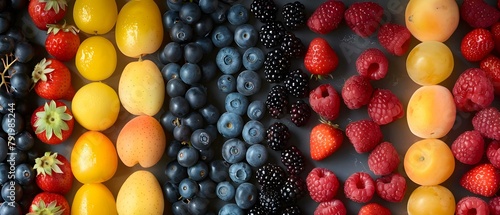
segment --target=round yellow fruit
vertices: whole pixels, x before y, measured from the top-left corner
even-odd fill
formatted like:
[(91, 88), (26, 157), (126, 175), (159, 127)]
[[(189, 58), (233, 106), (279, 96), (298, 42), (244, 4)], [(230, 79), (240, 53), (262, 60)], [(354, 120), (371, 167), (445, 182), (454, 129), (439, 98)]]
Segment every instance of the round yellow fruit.
[(443, 42), (449, 39), (452, 34), (454, 33), (458, 26), (460, 18), (458, 3), (454, 0), (418, 0), (416, 1), (412, 0), (408, 2), (405, 11), (405, 24), (408, 29), (415, 38), (421, 41), (436, 41)]
[(443, 186), (439, 185), (434, 185), (432, 186), (420, 186), (413, 190), (408, 200), (407, 205), (407, 209), (408, 215), (451, 215), (455, 214), (455, 208), (456, 204), (454, 195), (449, 189)]
[(109, 189), (105, 185), (98, 183), (94, 183), (90, 184), (85, 184), (81, 186), (75, 194), (72, 204), (71, 209), (71, 215), (94, 215), (99, 214), (114, 215), (118, 214), (117, 212), (115, 199), (113, 195)]
[(454, 59), (452, 51), (450, 50), (448, 46), (441, 42), (433, 41), (425, 41), (415, 46), (408, 55), (406, 62), (406, 67), (409, 77), (416, 83), (420, 85), (429, 85), (438, 84), (447, 79), (452, 73), (454, 66)]
[(86, 33), (91, 34), (105, 34), (109, 32), (115, 25), (117, 19), (118, 11), (117, 5), (115, 0), (76, 0), (73, 9), (73, 18), (76, 25), (80, 30)]
[(116, 206), (117, 210), (120, 215), (162, 215), (164, 211), (164, 205), (165, 207), (164, 199), (161, 187), (155, 176), (150, 172), (146, 170), (138, 170), (130, 175), (121, 186), (116, 199)]
[(77, 52), (75, 59), (75, 65), (79, 73), (85, 78), (91, 81), (99, 81), (104, 80), (110, 77), (114, 72), (116, 68), (117, 62), (117, 55), (116, 50), (114, 46), (111, 41), (104, 37), (100, 36), (91, 36), (83, 41), (80, 45)]
[(120, 102), (117, 94), (113, 88), (101, 82), (92, 82), (81, 87), (76, 93), (72, 101), (72, 110), (76, 121), (87, 130), (100, 131), (106, 130), (116, 122), (120, 109)]

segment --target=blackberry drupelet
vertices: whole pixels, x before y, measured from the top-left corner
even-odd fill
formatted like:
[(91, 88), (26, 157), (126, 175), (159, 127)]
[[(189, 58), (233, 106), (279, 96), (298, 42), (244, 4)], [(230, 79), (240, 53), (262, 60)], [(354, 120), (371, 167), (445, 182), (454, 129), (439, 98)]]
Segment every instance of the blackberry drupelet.
[(276, 190), (268, 189), (266, 189), (261, 191), (259, 196), (260, 204), (263, 208), (269, 212), (269, 214), (277, 214), (277, 213), (281, 212), (283, 204), (282, 203), (280, 197), (280, 192)]
[(282, 212), (281, 215), (302, 215), (302, 212), (298, 206), (299, 205), (292, 205), (285, 207)]
[(261, 188), (261, 192), (265, 190), (271, 190), (279, 192), (285, 181), (286, 177), (285, 171), (282, 167), (272, 163), (266, 163), (266, 164), (262, 166), (256, 170), (256, 178), (258, 183), (262, 186)]
[(292, 70), (287, 76), (284, 81), (285, 86), (289, 94), (290, 94), (298, 98), (304, 98), (308, 96), (310, 90), (309, 87), (309, 76), (304, 72), (300, 69), (295, 69), (297, 70)]
[(286, 31), (282, 22), (280, 21), (273, 20), (261, 26), (261, 27), (258, 33), (259, 37), (259, 41), (267, 48), (273, 48), (279, 46), (283, 41)]
[(282, 14), (284, 21), (285, 26), (291, 30), (297, 29), (305, 25), (307, 21), (307, 19), (305, 11), (305, 5), (298, 1), (294, 1), (296, 2), (291, 2), (284, 5), (282, 9)]
[(302, 42), (300, 38), (296, 37), (297, 36), (293, 33), (288, 31), (284, 34), (282, 41), (281, 45), (280, 43), (280, 48), (285, 51), (285, 54), (291, 58), (303, 58), (307, 50), (305, 46)]
[(282, 85), (274, 85), (271, 89), (268, 94), (265, 102), (266, 104), (266, 108), (268, 112), (271, 116), (272, 117), (277, 119), (282, 117), (283, 115), (287, 113), (288, 104), (289, 104), (288, 96), (286, 90), (286, 88)]
[(257, 19), (263, 23), (266, 23), (273, 20), (276, 20), (276, 14), (278, 10), (277, 6), (274, 1), (275, 0), (255, 0), (251, 3), (250, 8), (250, 10)]
[(290, 138), (291, 134), (287, 126), (284, 124), (280, 122), (275, 122), (271, 125), (270, 125), (266, 131), (266, 138), (268, 146), (272, 149), (276, 151), (279, 151), (284, 149), (288, 145), (288, 141)]
[(296, 102), (292, 104), (290, 110), (291, 120), (296, 126), (300, 127), (306, 125), (311, 115), (311, 109), (309, 105), (302, 100), (297, 100)]
[(291, 64), (289, 58), (282, 49), (274, 49), (266, 54), (264, 62), (264, 75), (267, 82), (272, 83), (279, 83), (283, 81), (287, 75), (289, 69)]
[[(263, 208), (258, 201), (253, 207), (248, 210), (247, 215), (267, 215), (268, 213), (268, 211)], [(260, 194), (259, 195), (260, 197)]]
[(303, 179), (299, 176), (294, 175), (290, 175), (287, 179), (280, 191), (281, 192), (281, 196), (282, 202), (286, 205), (291, 205), (295, 204), (303, 197), (307, 194), (307, 186), (305, 180)]
[(291, 175), (300, 175), (304, 170), (305, 163), (304, 162), (304, 157), (302, 153), (297, 147), (292, 145), (292, 146), (288, 147), (281, 152), (281, 158), (280, 156), (281, 161), (284, 165), (286, 168), (287, 172)]

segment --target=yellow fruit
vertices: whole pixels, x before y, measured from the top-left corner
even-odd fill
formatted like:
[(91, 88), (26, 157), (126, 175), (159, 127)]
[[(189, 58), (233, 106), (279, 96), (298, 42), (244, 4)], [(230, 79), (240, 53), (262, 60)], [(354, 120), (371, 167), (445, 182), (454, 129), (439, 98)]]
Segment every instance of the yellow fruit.
[(72, 101), (72, 109), (75, 120), (87, 130), (102, 131), (112, 126), (117, 120), (120, 108), (120, 102), (117, 94), (113, 88), (101, 82), (92, 82), (81, 87), (76, 93)]
[(138, 170), (129, 176), (122, 185), (117, 195), (116, 202), (116, 207), (120, 215), (162, 215), (164, 211), (164, 199), (160, 185), (155, 176), (150, 172), (146, 170)]
[(99, 214), (114, 215), (118, 214), (116, 207), (115, 199), (113, 195), (110, 191), (105, 185), (98, 183), (91, 184), (85, 184), (81, 186), (75, 194), (72, 204), (71, 209), (71, 215), (94, 215)]
[(455, 209), (456, 205), (455, 198), (452, 192), (447, 188), (443, 186), (439, 185), (435, 185), (431, 186), (420, 186), (413, 190), (409, 197), (407, 204), (407, 209), (408, 215), (451, 215), (455, 214)]
[(80, 45), (77, 52), (75, 59), (75, 65), (79, 73), (85, 78), (91, 81), (100, 81), (109, 78), (114, 72), (116, 68), (117, 62), (117, 55), (116, 50), (113, 44), (107, 39), (101, 36), (93, 36), (84, 40)]
[(154, 0), (130, 0), (122, 7), (118, 15), (115, 30), (115, 37), (117, 46), (124, 55), (130, 57), (137, 58), (143, 55), (154, 53), (160, 47), (163, 40), (163, 33), (164, 31), (162, 23), (162, 16), (158, 7)]
[(454, 66), (454, 59), (452, 51), (450, 50), (448, 46), (441, 42), (433, 41), (425, 41), (415, 46), (408, 55), (406, 62), (406, 67), (409, 77), (416, 83), (420, 85), (429, 85), (438, 84), (447, 79), (452, 73)]
[(71, 168), (74, 175), (77, 180), (82, 183), (99, 183), (104, 182), (112, 178), (117, 169), (118, 163), (118, 156), (114, 145), (110, 139), (99, 131), (87, 131), (78, 138), (73, 147), (70, 158), (71, 158)]
[(449, 39), (449, 38), (455, 31), (458, 26), (460, 18), (458, 3), (454, 0), (422, 0), (412, 1), (414, 0), (408, 2), (405, 12), (405, 23), (408, 29), (415, 38), (421, 41), (436, 41), (443, 42)]
[(114, 26), (117, 20), (118, 10), (117, 5), (115, 0), (76, 0), (73, 9), (73, 18), (76, 25), (80, 30), (86, 33), (91, 34), (105, 34), (109, 32)]

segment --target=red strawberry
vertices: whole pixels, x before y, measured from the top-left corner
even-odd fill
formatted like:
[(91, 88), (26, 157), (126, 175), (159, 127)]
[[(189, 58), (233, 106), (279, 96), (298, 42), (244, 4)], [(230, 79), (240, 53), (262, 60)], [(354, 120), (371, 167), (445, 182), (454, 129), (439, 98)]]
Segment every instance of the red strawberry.
[(44, 215), (49, 214), (66, 215), (70, 215), (70, 207), (68, 202), (63, 195), (55, 193), (47, 192), (42, 192), (37, 194), (32, 201), (31, 205), (29, 208), (29, 213), (26, 215)]
[(67, 95), (75, 92), (70, 90), (71, 85), (71, 74), (68, 68), (63, 63), (58, 60), (51, 58), (47, 59), (43, 58), (35, 67), (32, 76), (35, 92), (41, 97), (48, 100), (57, 100), (68, 97)]
[(491, 26), (490, 29), (491, 34), (492, 34), (495, 45), (495, 49), (499, 54), (500, 52), (500, 22), (497, 22)]
[(484, 163), (476, 166), (470, 170), (465, 173), (460, 180), (460, 185), (469, 191), (475, 194), (487, 197), (491, 197), (496, 194), (500, 187), (500, 174), (499, 170), (495, 168), (492, 164), (488, 163)]
[(310, 30), (316, 33), (321, 34), (326, 34), (337, 28), (342, 21), (344, 17), (344, 13), (346, 8), (344, 3), (342, 1), (332, 0), (328, 0), (323, 3), (317, 8), (315, 10), (311, 16), (307, 19), (307, 24)]
[(497, 168), (499, 168), (500, 170), (500, 141), (492, 140), (489, 144), (486, 151), (487, 158), (490, 163)]
[(392, 202), (401, 202), (404, 198), (407, 186), (406, 179), (405, 177), (398, 173), (391, 173), (393, 174), (383, 176), (376, 179), (376, 192), (378, 196), (387, 201)]
[(46, 102), (45, 104), (38, 107), (33, 113), (31, 117), (31, 124), (39, 140), (45, 143), (50, 144), (59, 144), (68, 139), (72, 133), (74, 125), (74, 119), (72, 114), (69, 108), (63, 102), (51, 100), (50, 102)]
[(31, 0), (28, 6), (28, 11), (31, 18), (36, 26), (41, 30), (48, 30), (47, 24), (54, 24), (58, 22), (63, 19), (66, 13), (67, 7), (67, 0)]
[(373, 197), (375, 192), (375, 182), (368, 173), (364, 172), (356, 172), (347, 178), (344, 185), (344, 192), (347, 198), (355, 202), (361, 203), (365, 203), (370, 201)]
[(336, 199), (326, 202), (323, 202), (318, 205), (314, 212), (314, 215), (346, 215), (347, 213), (347, 211), (345, 205), (340, 200)]
[(342, 99), (347, 107), (352, 110), (361, 108), (363, 106), (368, 104), (371, 98), (373, 92), (373, 88), (368, 78), (360, 75), (353, 75), (345, 81), (344, 85), (341, 92)]
[[(494, 89), (494, 91), (496, 95), (500, 95), (500, 58), (497, 57), (493, 55), (489, 55), (480, 62), (480, 69), (481, 69), (486, 72), (486, 74), (490, 79)], [(500, 45), (500, 40), (499, 43)]]
[(490, 5), (483, 0), (464, 0), (460, 7), (460, 14), (461, 18), (465, 20), (468, 24), (474, 28), (487, 28), (492, 25), (499, 20), (500, 16), (498, 9)]
[(390, 53), (397, 56), (402, 56), (408, 52), (410, 43), (412, 36), (410, 32), (406, 27), (407, 26), (391, 23), (386, 23), (380, 27), (378, 34), (378, 40), (381, 45)]
[(478, 131), (471, 130), (473, 131), (466, 131), (459, 135), (453, 142), (451, 146), (452, 153), (457, 160), (465, 164), (471, 165), (476, 164), (481, 161), (484, 153), (484, 139)]
[(328, 169), (319, 167), (316, 167), (310, 171), (306, 179), (307, 188), (312, 199), (317, 202), (324, 202), (333, 200), (339, 188), (340, 184), (338, 179), (332, 171)]
[(358, 2), (353, 4), (346, 10), (344, 14), (344, 18), (348, 27), (352, 30), (358, 35), (362, 37), (368, 37), (374, 33), (378, 28), (380, 24), (382, 17), (384, 13), (384, 9), (378, 4), (374, 2)]
[(398, 98), (391, 91), (387, 89), (377, 89), (373, 94), (372, 98), (368, 105), (368, 114), (373, 121), (380, 125), (388, 124), (404, 116), (404, 110), (401, 103)]
[(338, 57), (336, 53), (326, 40), (319, 37), (312, 40), (309, 45), (308, 50), (304, 58), (304, 66), (312, 75), (316, 75), (320, 77), (324, 76), (329, 75), (337, 68), (338, 64)]
[(349, 140), (353, 145), (357, 153), (363, 153), (368, 152), (374, 149), (378, 144), (382, 142), (383, 138), (383, 134), (381, 130), (380, 125), (376, 123), (372, 120), (365, 119), (365, 120), (354, 121), (349, 123), (346, 127), (345, 132)]
[(466, 34), (462, 39), (460, 48), (461, 52), (465, 59), (469, 61), (474, 62), (480, 61), (490, 54), (494, 50), (495, 45), (492, 34), (489, 30), (482, 28), (476, 28)]
[(73, 182), (73, 174), (68, 160), (64, 156), (57, 153), (46, 152), (43, 156), (35, 159), (35, 164), (33, 167), (37, 172), (36, 178), (36, 182), (39, 188), (44, 191), (49, 192), (58, 193), (63, 195), (67, 193), (71, 190)]
[(368, 157), (368, 165), (370, 170), (376, 175), (387, 175), (393, 172), (397, 168), (400, 163), (400, 159), (397, 151), (393, 145), (389, 142), (382, 142), (376, 147), (371, 151)]
[(335, 90), (331, 84), (322, 84), (311, 91), (309, 95), (309, 102), (312, 109), (314, 111), (323, 118), (330, 121), (335, 120), (338, 116), (340, 108), (340, 97), (336, 90)]
[(456, 107), (459, 111), (470, 112), (477, 111), (487, 107), (493, 102), (494, 98), (494, 89), (491, 82), (484, 71), (478, 68), (470, 68), (461, 73), (456, 81), (452, 90), (453, 95)]
[(478, 131), (484, 136), (488, 138), (496, 140), (500, 140), (500, 112), (497, 108), (493, 107), (488, 107), (477, 112), (473, 118), (472, 121), (473, 128)]
[(369, 203), (361, 207), (359, 213), (358, 211), (358, 215), (391, 215), (391, 213), (389, 209), (377, 203), (373, 202), (371, 203)]
[(339, 149), (342, 144), (344, 138), (342, 132), (334, 126), (327, 123), (320, 123), (313, 128), (310, 133), (310, 154), (312, 159), (317, 161), (322, 160), (329, 156)]
[(75, 57), (79, 47), (80, 43), (80, 39), (78, 35), (79, 30), (74, 26), (65, 24), (61, 25), (63, 26), (51, 24), (49, 28), (47, 33), (48, 35), (45, 41), (45, 46), (48, 53), (58, 60), (63, 61), (69, 61)]
[(460, 215), (479, 214), (489, 215), (490, 213), (489, 207), (487, 202), (482, 199), (478, 197), (472, 196), (466, 196), (461, 199), (461, 200), (457, 202), (456, 209), (456, 215)]
[(389, 63), (387, 58), (383, 52), (376, 48), (369, 48), (362, 52), (358, 57), (356, 61), (356, 67), (359, 74), (368, 78), (371, 80), (379, 80), (385, 77), (388, 71), (388, 67)]

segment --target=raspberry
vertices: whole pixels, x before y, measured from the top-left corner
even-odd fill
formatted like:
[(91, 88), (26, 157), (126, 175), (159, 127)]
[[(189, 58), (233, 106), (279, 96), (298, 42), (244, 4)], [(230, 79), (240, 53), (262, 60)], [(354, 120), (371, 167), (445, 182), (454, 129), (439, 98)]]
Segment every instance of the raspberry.
[(369, 116), (373, 119), (373, 121), (380, 125), (388, 124), (404, 116), (404, 111), (401, 103), (398, 98), (391, 91), (387, 89), (376, 89), (374, 92), (372, 97), (368, 105), (368, 112)]
[(346, 10), (344, 14), (344, 18), (348, 27), (352, 30), (358, 35), (362, 37), (367, 37), (373, 34), (378, 28), (382, 18), (384, 10), (380, 5), (374, 2), (358, 2), (353, 4)]
[(368, 152), (375, 148), (381, 141), (382, 143), (383, 135), (381, 129), (379, 125), (373, 121), (368, 119), (364, 119), (366, 120), (362, 120), (351, 122), (346, 126), (345, 133), (349, 140), (353, 145), (355, 150), (359, 153), (363, 153)]
[(408, 52), (410, 43), (412, 36), (410, 32), (406, 27), (407, 26), (391, 23), (386, 23), (379, 28), (378, 35), (378, 39), (380, 44), (390, 53), (397, 56), (402, 56)]
[(488, 203), (480, 198), (473, 196), (467, 196), (465, 197), (464, 197), (457, 203), (456, 208), (456, 215), (461, 215), (478, 214), (482, 214), (486, 215), (490, 214)]
[(478, 68), (469, 68), (462, 73), (457, 80), (452, 90), (452, 92), (457, 109), (466, 112), (470, 112), (477, 111), (489, 106), (492, 102), (494, 98), (494, 90), (491, 82), (486, 75), (484, 71)]
[(459, 135), (452, 144), (451, 147), (452, 152), (455, 158), (462, 163), (471, 165), (476, 164), (482, 159), (484, 151), (484, 139), (478, 131), (466, 131)]
[(488, 203), (490, 212), (491, 215), (496, 215), (500, 214), (500, 196), (498, 196), (490, 199)]
[(407, 186), (406, 179), (401, 174), (397, 173), (391, 173), (393, 174), (383, 176), (376, 179), (375, 184), (376, 182), (376, 192), (378, 196), (387, 201), (392, 202), (401, 202), (404, 198)]
[[(497, 22), (491, 26), (490, 31), (492, 34), (495, 45), (495, 50), (498, 52), (500, 52), (500, 22)], [(500, 4), (500, 1), (498, 1), (499, 2)]]
[(295, 146), (290, 146), (282, 151), (281, 154), (281, 161), (286, 168), (287, 172), (291, 175), (298, 175), (302, 173), (304, 169), (304, 157), (301, 151)]
[(317, 167), (313, 169), (308, 175), (306, 179), (307, 188), (312, 199), (317, 202), (325, 202), (333, 200), (333, 199), (337, 192), (339, 188), (340, 184), (338, 179), (334, 173), (330, 170), (325, 168)]
[(389, 209), (377, 203), (373, 202), (374, 203), (369, 203), (361, 207), (359, 213), (358, 211), (358, 215), (391, 215), (391, 213)]
[(340, 97), (336, 91), (331, 84), (322, 84), (311, 91), (309, 95), (309, 102), (311, 106), (312, 110), (313, 110), (319, 115), (325, 119), (330, 121), (335, 120), (338, 116), (340, 109)]
[(343, 100), (347, 107), (352, 110), (361, 108), (363, 106), (368, 104), (371, 98), (373, 92), (373, 88), (368, 78), (360, 75), (353, 75), (345, 81), (344, 85), (342, 89), (341, 94)]
[(320, 34), (326, 34), (338, 28), (342, 21), (344, 17), (345, 8), (346, 8), (345, 4), (341, 1), (335, 0), (327, 0), (322, 3), (316, 8), (307, 21), (307, 25), (311, 31)]
[(389, 174), (395, 170), (398, 166), (400, 162), (399, 156), (396, 150), (393, 145), (389, 142), (382, 142), (371, 151), (368, 157), (368, 164), (369, 168), (374, 174), (379, 175), (385, 175)]
[(288, 145), (288, 141), (290, 138), (291, 134), (287, 126), (281, 122), (277, 121), (270, 125), (266, 131), (266, 138), (268, 146), (272, 149), (276, 151), (279, 151), (283, 149)]
[(378, 49), (374, 48), (367, 49), (359, 55), (356, 61), (356, 67), (359, 74), (368, 78), (372, 80), (379, 80), (385, 77), (387, 73), (388, 69), (388, 60), (384, 53)]
[(364, 203), (368, 202), (372, 199), (375, 192), (375, 182), (368, 173), (362, 172), (356, 172), (347, 178), (344, 185), (344, 192), (347, 198), (355, 202)]
[(296, 102), (291, 105), (290, 116), (291, 116), (291, 120), (297, 127), (303, 126), (307, 123), (311, 115), (311, 109), (307, 103), (306, 103), (302, 100), (297, 100)]
[(460, 7), (460, 17), (468, 23), (471, 27), (476, 28), (487, 28), (492, 25), (499, 20), (500, 16), (500, 12), (494, 7), (488, 4), (483, 0), (464, 0)]
[(486, 154), (487, 156), (488, 161), (494, 166), (500, 169), (500, 149), (499, 151), (500, 145), (500, 141), (498, 141), (494, 140), (490, 142), (487, 148)]
[(281, 198), (284, 204), (293, 204), (298, 202), (302, 197), (306, 195), (307, 187), (305, 180), (298, 176), (292, 175), (287, 178), (287, 179), (280, 191), (281, 193)]
[(472, 124), (475, 130), (479, 131), (482, 135), (488, 138), (496, 140), (500, 140), (500, 112), (497, 108), (493, 107), (489, 107), (482, 110), (476, 113), (472, 120)]
[(346, 207), (345, 206), (340, 200), (336, 199), (333, 200), (325, 202), (321, 202), (317, 207), (314, 212), (314, 215), (346, 215), (347, 213)]

